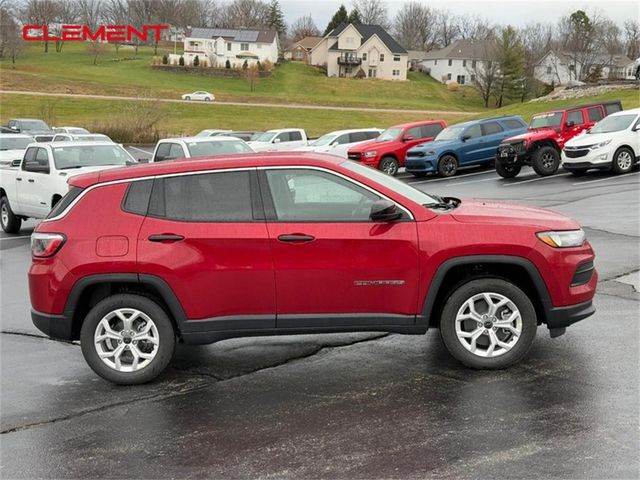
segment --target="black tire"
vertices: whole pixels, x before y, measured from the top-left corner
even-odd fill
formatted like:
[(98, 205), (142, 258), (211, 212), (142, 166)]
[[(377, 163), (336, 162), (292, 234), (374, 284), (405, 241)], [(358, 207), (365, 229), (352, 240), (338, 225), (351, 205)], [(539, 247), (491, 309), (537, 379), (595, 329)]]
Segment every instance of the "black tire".
[(453, 176), (457, 173), (458, 167), (458, 162), (456, 158), (452, 155), (445, 155), (439, 159), (438, 166), (438, 172), (441, 176), (445, 177), (449, 177)]
[(542, 146), (535, 151), (532, 157), (532, 167), (537, 174), (541, 176), (548, 176), (556, 173), (560, 165), (560, 156), (558, 151), (554, 147), (548, 146)]
[(211, 98), (209, 97), (205, 97), (205, 101), (207, 102), (211, 101)]
[(390, 156), (387, 156), (382, 158), (379, 164), (379, 169), (385, 173), (391, 176), (397, 175), (399, 167), (399, 163), (395, 158)]
[(569, 172), (575, 177), (581, 177), (585, 175), (587, 173), (587, 169), (581, 169), (577, 170), (570, 170)]
[(427, 173), (423, 172), (410, 172), (414, 177), (418, 178), (422, 178), (426, 177)]
[(633, 169), (635, 162), (635, 157), (634, 153), (630, 148), (626, 147), (620, 147), (614, 154), (612, 162), (612, 171), (616, 174), (622, 174), (629, 173)]
[[(133, 294), (116, 294), (101, 301), (92, 308), (87, 315), (82, 325), (80, 338), (82, 352), (86, 361), (93, 371), (106, 380), (116, 384), (125, 385), (143, 384), (151, 381), (161, 374), (173, 357), (176, 340), (174, 328), (166, 312), (155, 302), (149, 298)], [(104, 317), (119, 309), (135, 309), (148, 316), (156, 326), (158, 344), (156, 353), (149, 363), (136, 371), (130, 372), (122, 372), (108, 365), (100, 358), (94, 339), (95, 332)], [(126, 338), (122, 336), (123, 340), (117, 343), (134, 344), (132, 337)], [(121, 345), (128, 350), (133, 346)], [(133, 358), (131, 353), (126, 354)], [(119, 320), (114, 317), (115, 322)], [(138, 347), (142, 350), (142, 346)]]
[(20, 229), (21, 229), (22, 219), (14, 214), (12, 210), (7, 197), (2, 197), (0, 200), (0, 223), (4, 232), (11, 234), (19, 233)]
[(521, 165), (506, 165), (498, 161), (495, 165), (496, 171), (501, 177), (506, 178), (514, 178), (520, 173), (521, 169)]
[(186, 101), (190, 101), (192, 99), (190, 98), (192, 97), (189, 96), (185, 97), (185, 99)]
[[(463, 284), (453, 291), (447, 300), (443, 309), (440, 322), (440, 333), (444, 343), (451, 355), (466, 366), (477, 369), (500, 369), (508, 367), (520, 361), (528, 352), (536, 335), (537, 323), (536, 311), (531, 301), (523, 291), (511, 282), (497, 278), (479, 278)], [(466, 301), (481, 293), (489, 293), (501, 295), (509, 299), (520, 312), (521, 324), (520, 335), (510, 349), (495, 357), (486, 357), (473, 353), (463, 345), (456, 332), (456, 317)], [(483, 325), (473, 320), (463, 320), (463, 322), (471, 322), (471, 328), (482, 329), (483, 333), (477, 338), (477, 343), (486, 343), (489, 347), (491, 335), (503, 336), (502, 342), (508, 341), (509, 334), (505, 328), (495, 327), (489, 327), (493, 332), (485, 329), (488, 324)], [(499, 309), (496, 318), (502, 314)]]

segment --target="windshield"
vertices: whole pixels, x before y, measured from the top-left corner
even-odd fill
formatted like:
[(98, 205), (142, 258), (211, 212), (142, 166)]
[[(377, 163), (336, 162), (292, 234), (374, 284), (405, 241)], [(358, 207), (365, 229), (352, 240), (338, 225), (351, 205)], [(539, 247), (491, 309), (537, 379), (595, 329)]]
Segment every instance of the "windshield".
[(436, 141), (441, 140), (454, 140), (460, 138), (463, 131), (466, 127), (462, 126), (453, 126), (445, 129), (440, 132), (435, 138)]
[(336, 139), (337, 135), (335, 134), (327, 134), (319, 138), (310, 144), (310, 146), (324, 146), (329, 145), (332, 141)]
[(276, 133), (268, 132), (264, 132), (252, 138), (252, 141), (263, 142), (269, 142), (275, 137)]
[(84, 135), (76, 137), (76, 140), (81, 141), (98, 141), (102, 142), (106, 141), (110, 142), (112, 141), (108, 136), (104, 135)]
[(419, 204), (424, 205), (428, 204), (439, 203), (439, 200), (413, 187), (408, 184), (386, 174), (374, 168), (368, 167), (356, 162), (350, 161), (346, 161), (341, 165), (348, 169), (366, 177), (390, 189)]
[(118, 145), (86, 145), (82, 146), (69, 146), (53, 148), (53, 154), (55, 165), (58, 170), (86, 167), (116, 165), (127, 165), (127, 163), (135, 163), (135, 161), (123, 148)]
[(228, 140), (219, 140), (217, 141), (197, 142), (187, 143), (187, 146), (192, 157), (215, 155), (231, 154), (246, 153), (254, 151), (241, 140), (236, 141)]
[(9, 138), (2, 137), (0, 140), (0, 151), (11, 150), (19, 150), (26, 149), (27, 145), (33, 142), (33, 138), (27, 138), (21, 137), (15, 138), (7, 137)]
[(594, 126), (591, 130), (587, 132), (588, 134), (611, 133), (625, 130), (631, 126), (631, 125), (638, 116), (630, 113), (629, 115), (618, 115), (606, 117)]
[[(74, 134), (85, 134), (89, 133), (86, 129), (82, 128), (67, 128), (67, 133)], [(56, 131), (60, 129), (55, 129)]]
[(386, 141), (395, 140), (401, 134), (402, 130), (402, 128), (393, 127), (386, 130), (380, 134), (380, 136), (375, 140), (382, 141)]
[(549, 113), (534, 116), (531, 121), (530, 128), (533, 129), (548, 127), (560, 127), (562, 120), (563, 115), (562, 112), (557, 112), (553, 113)]
[(42, 121), (38, 120), (31, 120), (27, 121), (21, 121), (20, 123), (21, 129), (26, 130), (49, 130), (49, 128), (47, 124)]

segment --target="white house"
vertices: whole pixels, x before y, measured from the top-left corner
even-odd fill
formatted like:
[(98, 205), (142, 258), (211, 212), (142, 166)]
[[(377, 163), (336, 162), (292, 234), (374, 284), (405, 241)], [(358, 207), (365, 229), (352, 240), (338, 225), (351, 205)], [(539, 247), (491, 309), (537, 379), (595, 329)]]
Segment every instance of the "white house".
[(467, 40), (458, 40), (443, 49), (436, 50), (425, 53), (424, 57), (421, 63), (422, 70), (438, 81), (444, 83), (456, 82), (459, 84), (466, 84), (475, 82), (475, 76), (474, 71), (484, 69), (486, 60), (490, 57), (491, 51), (496, 44), (490, 40)]
[(580, 80), (587, 76), (597, 68), (601, 68), (601, 79), (626, 79), (631, 80), (635, 79), (634, 62), (624, 55), (610, 55), (605, 53), (601, 53), (594, 55), (587, 65), (582, 65), (574, 60), (574, 57), (568, 53), (563, 52), (548, 51), (535, 67), (534, 72), (534, 77), (538, 80), (547, 84), (564, 85), (573, 81)]
[[(246, 60), (250, 66), (258, 61), (276, 63), (278, 59), (279, 43), (277, 32), (273, 30), (202, 28), (201, 28), (194, 28), (184, 39), (184, 55), (185, 65), (193, 65), (193, 60), (197, 55), (202, 65), (203, 57), (210, 66), (224, 67), (228, 59), (232, 67), (241, 67)], [(179, 55), (170, 55), (170, 63), (176, 63)]]
[(380, 25), (342, 24), (330, 32), (311, 49), (309, 63), (313, 65), (326, 66), (328, 77), (354, 77), (361, 69), (367, 77), (372, 77), (390, 80), (407, 80), (408, 53)]

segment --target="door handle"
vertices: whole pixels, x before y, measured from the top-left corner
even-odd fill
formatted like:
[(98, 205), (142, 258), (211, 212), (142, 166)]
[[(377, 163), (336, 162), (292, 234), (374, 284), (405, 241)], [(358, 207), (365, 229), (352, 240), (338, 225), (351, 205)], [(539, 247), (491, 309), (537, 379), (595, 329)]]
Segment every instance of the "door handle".
[(34, 183), (36, 181), (33, 179), (28, 179), (29, 184), (30, 183)]
[(148, 240), (152, 242), (173, 242), (180, 241), (184, 240), (185, 237), (181, 235), (173, 234), (155, 234), (150, 236), (149, 235)]
[(314, 236), (303, 234), (285, 234), (278, 236), (278, 240), (282, 242), (298, 243), (303, 242), (309, 242), (315, 240)]
[(16, 177), (16, 181), (22, 181), (22, 178), (20, 177)]

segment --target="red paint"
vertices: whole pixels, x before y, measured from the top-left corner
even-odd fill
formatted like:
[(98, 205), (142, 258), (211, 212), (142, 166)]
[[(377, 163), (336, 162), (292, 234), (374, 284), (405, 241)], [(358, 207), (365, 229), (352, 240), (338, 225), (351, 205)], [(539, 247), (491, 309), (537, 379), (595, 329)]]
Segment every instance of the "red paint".
[[(94, 41), (99, 40), (105, 42), (131, 42), (135, 37), (143, 41), (151, 40), (160, 41), (162, 30), (168, 29), (168, 25), (145, 25), (138, 29), (130, 25), (118, 25), (100, 26), (93, 30), (88, 26), (84, 25), (62, 25), (60, 29), (60, 35), (55, 36), (49, 35), (49, 27), (46, 25), (24, 25), (22, 32), (22, 38), (26, 41)], [(149, 38), (149, 33), (153, 33), (153, 37)]]

